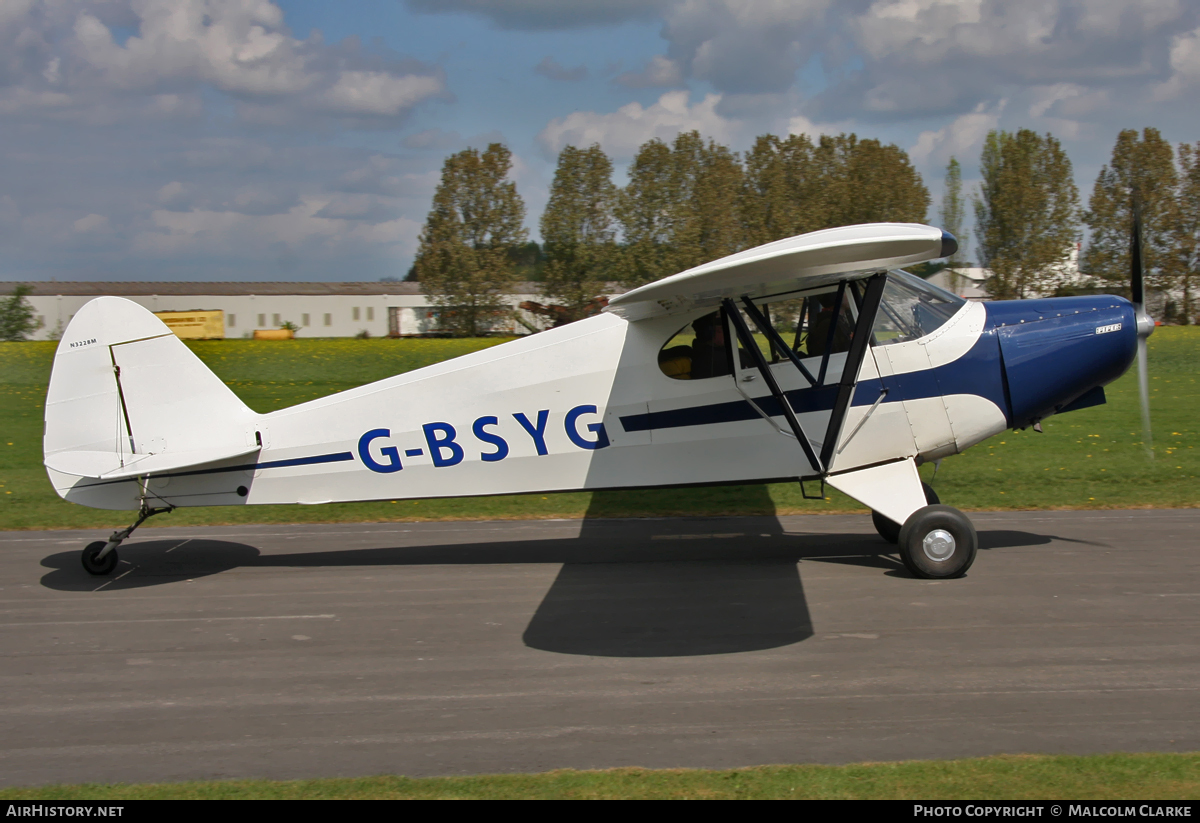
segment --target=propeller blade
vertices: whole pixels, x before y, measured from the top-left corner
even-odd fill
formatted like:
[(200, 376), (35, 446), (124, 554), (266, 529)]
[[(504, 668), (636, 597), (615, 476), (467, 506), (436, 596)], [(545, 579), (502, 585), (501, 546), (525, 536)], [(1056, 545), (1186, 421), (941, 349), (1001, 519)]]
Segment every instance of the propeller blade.
[(1150, 460), (1154, 460), (1150, 414), (1148, 376), (1147, 351), (1147, 337), (1139, 334), (1137, 353), (1138, 375), (1143, 440), (1147, 455)]
[(1135, 192), (1132, 203), (1133, 223), (1130, 244), (1131, 286), (1131, 300), (1134, 305), (1137, 322), (1138, 340), (1137, 359), (1143, 442), (1149, 460), (1154, 460), (1149, 400), (1147, 345), (1147, 339), (1154, 329), (1154, 322), (1145, 309), (1142, 222), (1140, 199)]

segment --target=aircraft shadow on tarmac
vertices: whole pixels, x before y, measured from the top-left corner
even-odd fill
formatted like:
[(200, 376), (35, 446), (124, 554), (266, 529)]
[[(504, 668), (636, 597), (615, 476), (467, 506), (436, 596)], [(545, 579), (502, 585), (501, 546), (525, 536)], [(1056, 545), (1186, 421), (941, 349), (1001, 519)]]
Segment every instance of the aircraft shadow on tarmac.
[[(798, 565), (801, 561), (851, 564), (879, 569), (889, 575), (908, 576), (891, 546), (873, 534), (786, 533), (775, 516), (657, 521), (586, 519), (576, 538), (335, 550), (263, 554), (254, 546), (221, 540), (156, 540), (122, 545), (120, 566), (111, 578), (94, 578), (82, 570), (77, 551), (57, 553), (41, 561), (49, 569), (41, 584), (55, 590), (106, 593), (180, 582), (245, 567), (322, 567), (522, 564), (555, 563), (562, 567), (524, 631), (527, 646), (551, 652), (596, 656), (643, 657), (704, 655), (768, 649), (797, 643), (811, 636), (813, 629)], [(979, 533), (981, 549), (1044, 545), (1058, 538), (1019, 531), (984, 531)]]

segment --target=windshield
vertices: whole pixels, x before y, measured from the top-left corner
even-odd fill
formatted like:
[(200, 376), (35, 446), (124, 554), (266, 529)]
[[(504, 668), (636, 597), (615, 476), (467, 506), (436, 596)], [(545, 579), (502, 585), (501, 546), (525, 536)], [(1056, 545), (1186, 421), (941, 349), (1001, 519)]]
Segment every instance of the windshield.
[(874, 345), (886, 345), (918, 339), (932, 333), (950, 319), (966, 301), (959, 297), (906, 272), (896, 270), (888, 273), (881, 304), (873, 328)]

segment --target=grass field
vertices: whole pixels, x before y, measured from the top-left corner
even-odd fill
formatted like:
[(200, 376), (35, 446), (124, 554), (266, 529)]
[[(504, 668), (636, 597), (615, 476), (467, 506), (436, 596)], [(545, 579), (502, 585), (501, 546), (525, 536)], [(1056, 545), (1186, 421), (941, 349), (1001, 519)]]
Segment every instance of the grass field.
[[(1108, 404), (1046, 420), (1044, 433), (1008, 432), (942, 463), (934, 484), (944, 502), (966, 510), (1082, 508), (1185, 507), (1200, 505), (1197, 413), (1200, 402), (1200, 328), (1163, 326), (1149, 340), (1155, 459), (1147, 459), (1141, 441), (1135, 373), (1131, 372), (1108, 388)], [(857, 503), (829, 489), (829, 501), (804, 500), (796, 483), (704, 488), (681, 493), (675, 490), (555, 494), (463, 499), (335, 504), (320, 506), (260, 506), (184, 509), (149, 522), (147, 526), (282, 522), (338, 522), (458, 519), (560, 518), (689, 515), (777, 514), (865, 511)], [(281, 341), (204, 341), (189, 345), (254, 410), (267, 412), (497, 344), (500, 340), (317, 340)], [(40, 462), (43, 408), (55, 343), (0, 343), (0, 529), (91, 528), (126, 525), (128, 514), (93, 510), (65, 503), (52, 491)], [(928, 480), (934, 467), (926, 465), (921, 471)]]
[(724, 771), (620, 769), (600, 771), (561, 770), (547, 773), (416, 779), (392, 776), (294, 781), (243, 780), (142, 785), (82, 785), (0, 790), (0, 800), (268, 799), (773, 799), (1056, 800), (1195, 800), (1200, 797), (1200, 755), (1194, 754), (1125, 754), (1090, 756), (1002, 756), (952, 761), (883, 763), (840, 766), (768, 766)]

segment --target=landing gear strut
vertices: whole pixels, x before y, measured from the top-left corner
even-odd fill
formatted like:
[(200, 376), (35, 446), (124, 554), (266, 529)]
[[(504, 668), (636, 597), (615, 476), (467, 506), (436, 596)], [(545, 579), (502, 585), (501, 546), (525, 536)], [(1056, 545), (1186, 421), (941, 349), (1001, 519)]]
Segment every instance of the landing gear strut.
[[(872, 521), (879, 535), (888, 542), (894, 544), (898, 543), (902, 525), (873, 510), (872, 515)], [(927, 504), (935, 505), (940, 503), (940, 499), (932, 487), (922, 481), (922, 486)]]
[(100, 576), (108, 575), (115, 569), (119, 561), (117, 547), (125, 540), (147, 519), (155, 515), (172, 511), (175, 506), (152, 508), (143, 503), (139, 512), (139, 517), (135, 523), (123, 530), (114, 532), (107, 541), (96, 541), (88, 545), (83, 551), (81, 558), (82, 565), (89, 574)]

